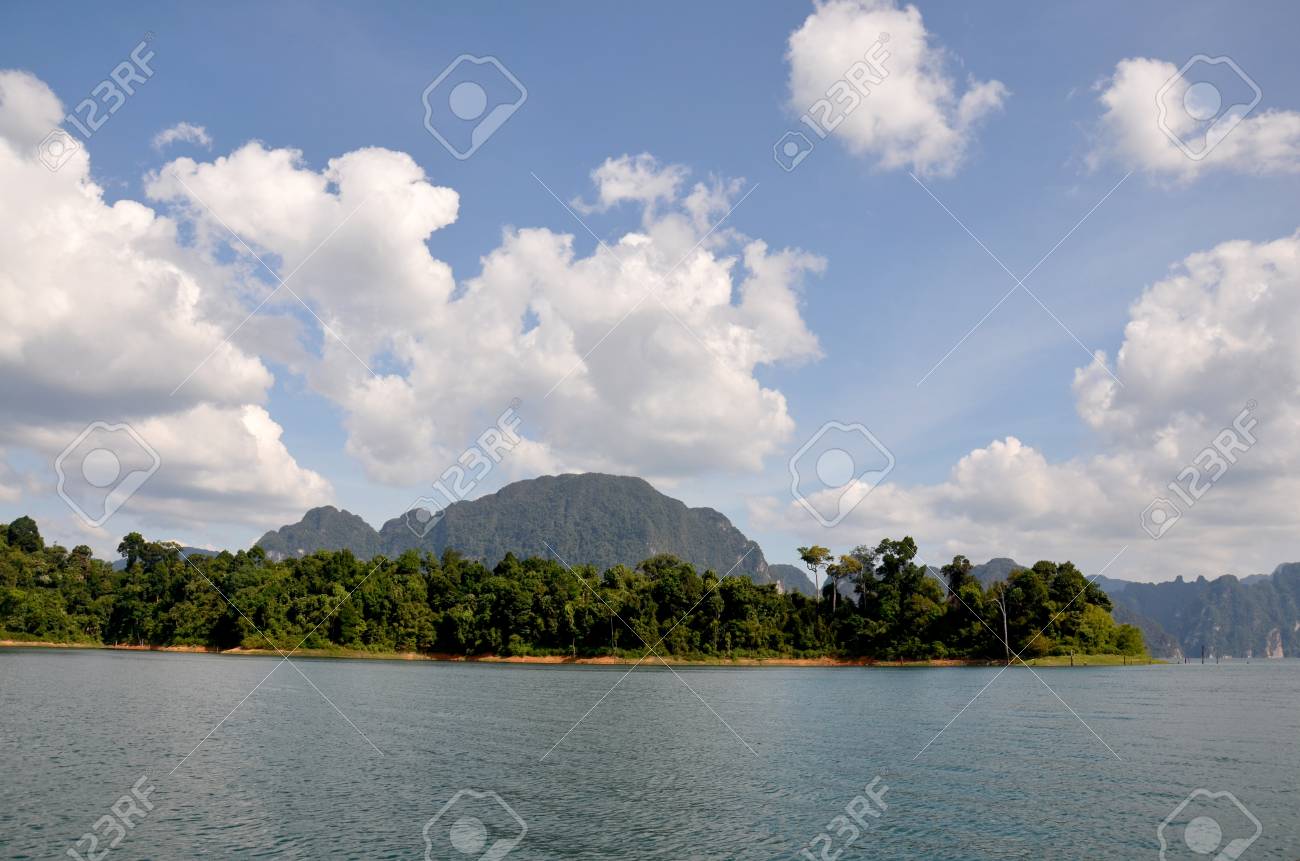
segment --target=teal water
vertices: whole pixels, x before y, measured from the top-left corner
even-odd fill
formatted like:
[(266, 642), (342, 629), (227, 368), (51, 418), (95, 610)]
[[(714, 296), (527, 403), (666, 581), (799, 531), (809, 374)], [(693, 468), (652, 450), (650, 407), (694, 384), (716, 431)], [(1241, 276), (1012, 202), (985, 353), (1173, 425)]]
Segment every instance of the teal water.
[[(679, 675), (644, 665), (625, 677), (626, 668), (483, 665), (226, 657), (206, 655), (0, 649), (0, 858), (61, 858), (144, 775), (151, 805), (105, 859), (281, 858), (448, 859), (568, 859), (794, 859), (878, 775), (888, 807), (849, 845), (833, 835), (827, 859), (1157, 859), (1159, 825), (1194, 789), (1232, 793), (1260, 823), (1262, 834), (1235, 858), (1300, 859), (1300, 661), (1038, 670), (1046, 686), (1026, 670), (975, 669), (678, 669)], [(1224, 798), (1199, 798), (1170, 826), (1168, 858), (1205, 858), (1254, 832), (1253, 823)], [(523, 838), (511, 848), (518, 825), (492, 798), (463, 796), (424, 833), (425, 824), (463, 789), (496, 792), (525, 823)], [(1209, 855), (1192, 852), (1212, 836), (1219, 842)]]

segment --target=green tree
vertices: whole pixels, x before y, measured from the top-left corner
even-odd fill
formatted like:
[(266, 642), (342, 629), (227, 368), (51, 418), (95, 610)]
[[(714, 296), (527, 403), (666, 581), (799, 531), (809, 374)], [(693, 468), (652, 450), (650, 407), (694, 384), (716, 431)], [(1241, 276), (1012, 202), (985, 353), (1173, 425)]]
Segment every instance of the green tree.
[(827, 573), (833, 584), (832, 597), (832, 614), (835, 614), (840, 581), (847, 579), (852, 581), (862, 573), (862, 563), (855, 556), (847, 554), (840, 556), (838, 561), (827, 566)]
[(7, 538), (8, 543), (19, 550), (28, 553), (37, 553), (45, 548), (45, 544), (35, 521), (29, 516), (22, 516), (11, 522), (8, 527)]
[(965, 587), (976, 580), (972, 574), (972, 563), (964, 556), (958, 555), (953, 558), (952, 562), (942, 568), (940, 572), (944, 579), (948, 589), (950, 601), (957, 601), (962, 594)]
[(811, 573), (817, 595), (820, 596), (821, 586), (819, 579), (819, 575), (822, 568), (829, 564), (832, 554), (828, 548), (818, 545), (796, 548), (799, 556)]
[[(968, 558), (959, 555), (954, 557), (951, 563), (942, 567), (940, 573), (948, 589), (943, 638), (952, 654), (970, 658), (981, 653), (981, 644), (988, 634), (984, 620), (989, 619), (984, 610), (987, 602), (982, 586), (971, 573), (972, 567)], [(989, 624), (995, 624), (994, 620), (989, 620)]]
[(120, 556), (126, 560), (126, 567), (131, 568), (144, 556), (147, 543), (143, 536), (138, 532), (131, 532), (125, 536), (119, 544), (117, 550)]

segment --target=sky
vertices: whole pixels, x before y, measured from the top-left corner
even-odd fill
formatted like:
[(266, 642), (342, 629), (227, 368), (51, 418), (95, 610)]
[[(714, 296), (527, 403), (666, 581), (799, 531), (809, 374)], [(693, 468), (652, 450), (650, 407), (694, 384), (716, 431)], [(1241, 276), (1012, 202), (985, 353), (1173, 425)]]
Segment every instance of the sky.
[(23, 5), (6, 9), (0, 60), (0, 522), (29, 512), (50, 539), (110, 554), (128, 530), (203, 547), (244, 547), (317, 504), (344, 507), (378, 526), (418, 501), (481, 496), (522, 477), (584, 470), (639, 475), (690, 505), (720, 509), (775, 562), (797, 562), (796, 546), (817, 542), (837, 551), (913, 534), (926, 561), (1071, 559), (1087, 573), (1138, 580), (1259, 573), (1297, 558), (1300, 390), (1300, 61), (1275, 38), (1300, 23), (1293, 4), (916, 4), (839, 0), (824, 3), (598, 4), (228, 4), (219, 9), (144, 3), (114, 10)]

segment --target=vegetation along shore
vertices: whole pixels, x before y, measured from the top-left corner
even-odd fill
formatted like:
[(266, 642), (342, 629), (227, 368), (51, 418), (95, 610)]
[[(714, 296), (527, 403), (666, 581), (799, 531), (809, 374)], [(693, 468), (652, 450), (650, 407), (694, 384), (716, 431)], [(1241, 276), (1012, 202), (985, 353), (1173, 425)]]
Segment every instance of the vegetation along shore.
[(89, 547), (46, 546), (35, 523), (25, 516), (0, 529), (0, 641), (246, 653), (361, 656), (551, 663), (636, 663), (651, 648), (669, 662), (832, 666), (842, 664), (952, 664), (1004, 662), (1010, 652), (1032, 662), (1085, 664), (1145, 662), (1148, 656), (1138, 629), (1112, 621), (1110, 599), (1070, 563), (1041, 562), (985, 589), (970, 573), (971, 565), (963, 556), (936, 570), (916, 563), (916, 544), (909, 538), (862, 546), (833, 560), (827, 548), (800, 548), (810, 569), (830, 575), (818, 599), (704, 571), (667, 554), (603, 570), (508, 554), (492, 568), (448, 550), (440, 557), (411, 551), (361, 562), (349, 551), (324, 551), (274, 562), (259, 548), (204, 557), (184, 555), (178, 546), (129, 534), (119, 544), (120, 567), (95, 559)]

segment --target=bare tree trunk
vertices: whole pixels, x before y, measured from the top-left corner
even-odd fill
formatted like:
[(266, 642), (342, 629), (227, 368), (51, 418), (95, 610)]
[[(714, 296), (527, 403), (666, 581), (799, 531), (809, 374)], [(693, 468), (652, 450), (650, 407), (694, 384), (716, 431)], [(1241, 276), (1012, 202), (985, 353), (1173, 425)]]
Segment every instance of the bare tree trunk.
[(1010, 666), (1011, 660), (1009, 648), (1009, 639), (1007, 617), (1007, 613), (1004, 595), (999, 598), (999, 605), (1002, 611), (1004, 627), (1004, 635), (1003, 639), (1006, 652), (1006, 663)]

